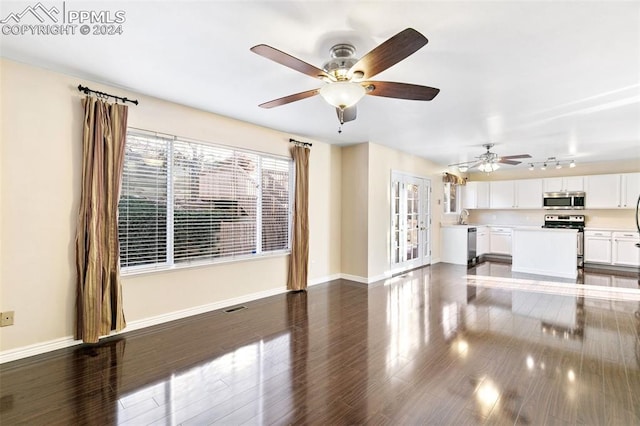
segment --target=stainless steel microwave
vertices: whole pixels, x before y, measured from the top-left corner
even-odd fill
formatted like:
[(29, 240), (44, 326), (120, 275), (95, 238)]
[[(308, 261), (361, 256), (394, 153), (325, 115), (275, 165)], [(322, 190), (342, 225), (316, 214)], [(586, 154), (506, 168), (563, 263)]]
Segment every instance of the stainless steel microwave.
[(545, 192), (543, 195), (543, 205), (544, 209), (555, 210), (585, 209), (585, 192), (579, 191), (574, 192)]

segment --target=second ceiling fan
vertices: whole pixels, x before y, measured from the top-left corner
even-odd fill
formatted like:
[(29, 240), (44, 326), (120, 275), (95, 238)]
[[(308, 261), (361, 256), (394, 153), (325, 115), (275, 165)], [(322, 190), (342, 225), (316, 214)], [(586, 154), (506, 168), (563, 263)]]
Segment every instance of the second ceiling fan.
[(357, 117), (356, 103), (365, 95), (369, 95), (402, 99), (426, 101), (432, 100), (440, 91), (436, 88), (406, 83), (379, 81), (368, 80), (406, 58), (428, 43), (427, 38), (413, 28), (407, 28), (384, 42), (359, 59), (355, 57), (355, 46), (346, 43), (334, 45), (331, 49), (331, 57), (321, 69), (263, 43), (249, 49), (259, 55), (309, 76), (323, 80), (325, 84), (319, 88), (290, 95), (260, 104), (261, 108), (272, 108), (311, 97), (319, 94), (336, 109), (340, 124), (353, 120)]
[(482, 145), (487, 151), (476, 158), (478, 159), (472, 161), (453, 164), (448, 166), (457, 166), (460, 171), (464, 173), (469, 169), (477, 167), (481, 171), (489, 173), (498, 169), (500, 164), (517, 165), (521, 163), (521, 161), (515, 161), (515, 159), (527, 158), (531, 158), (531, 155), (527, 154), (523, 154), (506, 156), (499, 156), (495, 153), (489, 150), (495, 145), (491, 143), (487, 144)]

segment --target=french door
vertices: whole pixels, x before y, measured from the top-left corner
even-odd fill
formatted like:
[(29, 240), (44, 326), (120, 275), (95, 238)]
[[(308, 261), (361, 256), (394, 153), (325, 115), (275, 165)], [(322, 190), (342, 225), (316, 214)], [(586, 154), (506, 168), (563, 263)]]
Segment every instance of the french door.
[(429, 264), (431, 260), (430, 241), (431, 230), (430, 201), (431, 189), (430, 180), (396, 172), (392, 172), (391, 185), (391, 270), (395, 273)]

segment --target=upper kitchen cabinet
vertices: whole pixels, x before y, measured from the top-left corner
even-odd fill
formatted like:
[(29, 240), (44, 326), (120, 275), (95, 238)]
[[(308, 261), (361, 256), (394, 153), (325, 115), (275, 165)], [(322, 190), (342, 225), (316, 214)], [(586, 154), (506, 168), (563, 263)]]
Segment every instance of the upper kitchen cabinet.
[(492, 181), (489, 183), (490, 201), (490, 208), (495, 209), (509, 209), (514, 208), (515, 202), (514, 181)]
[(543, 178), (543, 192), (561, 192), (580, 191), (584, 191), (584, 176), (570, 176), (564, 177)]
[(514, 181), (515, 200), (514, 205), (515, 208), (524, 209), (539, 209), (543, 207), (542, 199), (543, 179), (525, 179), (523, 180), (518, 180)]
[(626, 174), (621, 174), (621, 208), (635, 208), (638, 198), (640, 195), (640, 173), (630, 173)]
[(542, 179), (524, 179), (522, 180), (496, 181), (491, 181), (489, 186), (490, 192), (489, 200), (491, 209), (511, 209), (515, 208), (526, 209), (538, 209), (542, 208), (542, 187), (543, 189)]
[(490, 207), (489, 202), (489, 182), (482, 182), (472, 181), (463, 186), (463, 208), (470, 209), (486, 209)]
[(605, 208), (609, 209), (626, 208), (635, 208), (637, 198), (640, 191), (640, 173), (629, 173), (626, 174), (591, 175), (585, 177), (586, 208), (591, 209), (596, 209)]

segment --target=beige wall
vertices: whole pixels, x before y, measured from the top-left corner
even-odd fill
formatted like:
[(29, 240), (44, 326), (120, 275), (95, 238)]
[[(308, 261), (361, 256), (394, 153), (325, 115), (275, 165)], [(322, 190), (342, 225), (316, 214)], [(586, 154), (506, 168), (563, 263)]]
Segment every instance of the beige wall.
[[(0, 310), (15, 310), (15, 326), (0, 328), (0, 352), (69, 338), (72, 334), (75, 293), (74, 246), (75, 220), (79, 196), (81, 161), (81, 96), (76, 88), (79, 83), (101, 90), (139, 99), (140, 105), (130, 107), (129, 126), (215, 143), (219, 143), (280, 155), (288, 155), (290, 135), (183, 106), (2, 59), (0, 63), (2, 119), (0, 156)], [(130, 324), (239, 298), (285, 290), (288, 255), (261, 259), (123, 277), (126, 318)], [(310, 173), (310, 281), (318, 281), (340, 273), (341, 183), (341, 149), (313, 141)]]
[(432, 190), (431, 208), (432, 220), (431, 246), (432, 250), (432, 261), (439, 259), (440, 241), (440, 230), (438, 225), (441, 219), (442, 209), (440, 202), (442, 191), (442, 174), (445, 168), (423, 158), (418, 157), (374, 143), (368, 143), (369, 151), (368, 174), (369, 189), (368, 208), (368, 260), (367, 269), (369, 278), (378, 278), (391, 274), (390, 261), (390, 180), (392, 171), (395, 171), (430, 179)]
[(368, 208), (369, 186), (368, 176), (369, 144), (363, 143), (342, 148), (342, 225), (341, 246), (342, 256), (341, 265), (342, 273), (355, 277), (368, 278), (367, 256), (368, 238)]

